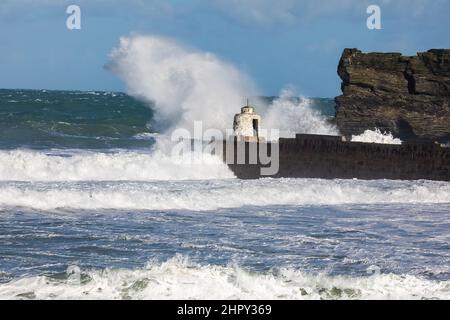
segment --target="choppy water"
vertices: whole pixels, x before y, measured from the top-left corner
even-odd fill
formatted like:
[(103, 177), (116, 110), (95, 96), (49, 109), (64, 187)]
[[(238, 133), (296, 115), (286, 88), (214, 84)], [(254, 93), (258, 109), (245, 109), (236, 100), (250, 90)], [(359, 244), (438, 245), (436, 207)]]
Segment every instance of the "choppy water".
[(96, 149), (146, 147), (149, 143), (142, 140), (152, 132), (148, 125), (152, 117), (152, 111), (142, 103), (122, 93), (112, 92), (46, 91), (48, 90), (8, 90), (2, 89), (0, 93), (0, 148), (9, 149), (24, 147), (37, 149), (60, 148), (89, 148)]
[(152, 147), (155, 136), (151, 128), (152, 112), (139, 102), (121, 93), (16, 91), (2, 90), (0, 94), (0, 298), (15, 299), (105, 298), (109, 299), (204, 298), (362, 299), (397, 298), (418, 299), (450, 299), (450, 184), (445, 182), (415, 181), (379, 181), (292, 179), (245, 181), (238, 180), (218, 159), (210, 157), (203, 166), (193, 167), (181, 160), (173, 159)]

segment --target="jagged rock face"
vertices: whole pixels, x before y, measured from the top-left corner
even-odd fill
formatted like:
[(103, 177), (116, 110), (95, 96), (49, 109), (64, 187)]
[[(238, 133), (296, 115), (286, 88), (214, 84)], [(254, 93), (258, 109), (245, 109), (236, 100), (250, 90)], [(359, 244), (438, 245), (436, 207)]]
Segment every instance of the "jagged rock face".
[(398, 53), (373, 53), (365, 54), (356, 49), (345, 49), (341, 58), (338, 68), (338, 73), (342, 80), (342, 87), (343, 95), (336, 98), (336, 122), (342, 134), (347, 135), (361, 134), (368, 129), (378, 128), (384, 131), (390, 131), (395, 136), (403, 140), (418, 139), (430, 139), (445, 142), (450, 141), (450, 50), (430, 50), (413, 57), (405, 57)]

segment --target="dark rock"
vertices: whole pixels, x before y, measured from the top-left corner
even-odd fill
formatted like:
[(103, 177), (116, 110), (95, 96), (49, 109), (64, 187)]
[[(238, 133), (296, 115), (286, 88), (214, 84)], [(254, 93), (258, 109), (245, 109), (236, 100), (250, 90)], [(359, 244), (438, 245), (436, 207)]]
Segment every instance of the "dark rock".
[(342, 87), (343, 95), (336, 98), (336, 123), (342, 134), (346, 136), (360, 134), (369, 129), (378, 128), (383, 131), (390, 131), (394, 136), (404, 140), (415, 139), (428, 139), (446, 142), (450, 140), (450, 50), (441, 50), (435, 49), (410, 57), (403, 56), (399, 53), (370, 53), (366, 54), (356, 49), (344, 49), (338, 68), (338, 73), (342, 80)]

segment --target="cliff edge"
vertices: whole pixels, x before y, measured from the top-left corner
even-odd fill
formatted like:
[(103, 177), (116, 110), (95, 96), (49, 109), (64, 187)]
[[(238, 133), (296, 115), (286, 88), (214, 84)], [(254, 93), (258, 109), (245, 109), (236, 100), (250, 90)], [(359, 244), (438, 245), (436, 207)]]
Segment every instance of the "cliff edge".
[(336, 104), (336, 123), (343, 135), (349, 135), (360, 134), (367, 129), (379, 128), (383, 131), (390, 131), (395, 136), (403, 140), (420, 139), (430, 139), (445, 142), (450, 141), (450, 50), (444, 49), (434, 49), (411, 57), (403, 56), (399, 53), (363, 53), (357, 49), (345, 49), (339, 62), (338, 73), (342, 81), (342, 89), (343, 95), (335, 98)]

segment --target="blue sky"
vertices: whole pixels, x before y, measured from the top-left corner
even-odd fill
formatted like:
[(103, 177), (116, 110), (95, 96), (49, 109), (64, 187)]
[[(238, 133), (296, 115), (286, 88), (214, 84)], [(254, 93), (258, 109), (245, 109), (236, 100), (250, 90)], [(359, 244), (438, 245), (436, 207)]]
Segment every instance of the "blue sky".
[[(294, 86), (298, 92), (308, 96), (332, 97), (340, 94), (340, 80), (335, 72), (343, 48), (356, 47), (364, 51), (399, 52), (410, 55), (433, 48), (450, 48), (449, 26), (450, 0), (302, 0), (191, 0), (174, 0), (170, 1), (156, 0), (0, 0), (0, 88), (19, 88), (97, 90), (125, 90), (123, 82), (104, 68), (111, 50), (117, 46), (120, 37), (135, 33), (168, 36), (203, 51), (208, 51), (233, 64), (251, 76), (259, 86), (263, 94), (276, 95), (286, 85)], [(78, 4), (82, 11), (82, 30), (69, 31), (66, 27), (66, 9), (69, 4)], [(366, 26), (366, 10), (369, 4), (380, 5), (382, 12), (382, 30), (368, 30)]]

